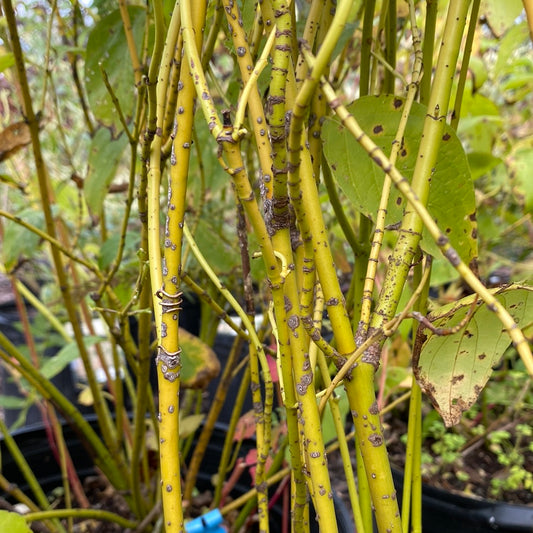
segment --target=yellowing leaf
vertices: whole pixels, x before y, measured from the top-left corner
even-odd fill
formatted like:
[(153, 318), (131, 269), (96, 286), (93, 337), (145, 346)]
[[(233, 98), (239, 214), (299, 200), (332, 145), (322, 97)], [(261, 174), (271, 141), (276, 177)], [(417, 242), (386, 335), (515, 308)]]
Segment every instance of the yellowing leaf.
[[(472, 406), (492, 374), (493, 367), (497, 365), (511, 341), (509, 336), (495, 313), (487, 308), (485, 303), (479, 302), (464, 327), (457, 332), (450, 335), (438, 335), (420, 326), (417, 338), (421, 340), (421, 346), (415, 348), (413, 356), (413, 364), (415, 376), (423, 391), (427, 394), (448, 427), (458, 423), (463, 412)], [(493, 290), (496, 298), (509, 312), (519, 327), (527, 332), (533, 325), (533, 287), (516, 285)], [(451, 329), (460, 324), (469, 312), (474, 299), (473, 295), (445, 306), (432, 313), (428, 318), (435, 328)]]
[(195, 433), (202, 423), (205, 418), (205, 415), (199, 414), (182, 417), (184, 418), (180, 417), (179, 426), (179, 430), (180, 438), (184, 439), (185, 438)]
[(31, 139), (29, 126), (24, 120), (10, 125), (0, 132), (0, 161), (4, 161), (12, 156), (25, 146), (31, 143)]
[(220, 363), (214, 351), (206, 344), (197, 337), (181, 328), (179, 329), (180, 346), (182, 350), (181, 357), (182, 366), (180, 375), (181, 377), (181, 386), (184, 388), (204, 388), (214, 377), (218, 376), (220, 369)]
[(484, 15), (486, 20), (492, 31), (496, 36), (500, 37), (510, 28), (515, 24), (517, 18), (523, 10), (523, 4), (521, 0), (508, 0), (504, 1), (500, 0), (483, 0), (481, 11)]
[(77, 400), (79, 404), (86, 407), (91, 406), (94, 404), (94, 398), (91, 390), (89, 386), (85, 386), (80, 393)]

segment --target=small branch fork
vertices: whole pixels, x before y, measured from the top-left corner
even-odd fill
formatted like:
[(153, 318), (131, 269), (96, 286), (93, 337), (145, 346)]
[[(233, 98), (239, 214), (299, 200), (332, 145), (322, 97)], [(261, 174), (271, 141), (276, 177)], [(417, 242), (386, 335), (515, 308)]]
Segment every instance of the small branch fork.
[(416, 320), (420, 323), (420, 327), (428, 329), (434, 334), (441, 336), (446, 336), (454, 334), (458, 332), (466, 326), (475, 312), (480, 295), (476, 294), (474, 299), (468, 310), (468, 311), (464, 318), (456, 325), (450, 328), (445, 328), (435, 327), (428, 318), (417, 311), (410, 312), (410, 317)]

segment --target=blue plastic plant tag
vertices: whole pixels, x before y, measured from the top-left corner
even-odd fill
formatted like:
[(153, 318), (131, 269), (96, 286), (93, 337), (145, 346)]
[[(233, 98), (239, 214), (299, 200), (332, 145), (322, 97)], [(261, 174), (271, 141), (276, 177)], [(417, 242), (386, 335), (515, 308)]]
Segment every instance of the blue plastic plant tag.
[(215, 509), (203, 515), (188, 522), (185, 527), (187, 533), (226, 533), (226, 530), (220, 526), (223, 520), (219, 509)]

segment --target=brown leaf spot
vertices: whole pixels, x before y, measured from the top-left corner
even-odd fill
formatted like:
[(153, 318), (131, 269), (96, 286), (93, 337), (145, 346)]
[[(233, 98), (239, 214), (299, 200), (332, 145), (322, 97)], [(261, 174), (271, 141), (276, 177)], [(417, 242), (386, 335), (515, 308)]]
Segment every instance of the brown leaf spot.
[(453, 376), (451, 382), (453, 386), (464, 379), (464, 374), (460, 374), (462, 375)]
[(380, 123), (373, 128), (373, 133), (377, 135), (383, 132), (383, 127)]
[(443, 141), (446, 141), (450, 139), (451, 137), (452, 136), (448, 133), (445, 133), (442, 138)]

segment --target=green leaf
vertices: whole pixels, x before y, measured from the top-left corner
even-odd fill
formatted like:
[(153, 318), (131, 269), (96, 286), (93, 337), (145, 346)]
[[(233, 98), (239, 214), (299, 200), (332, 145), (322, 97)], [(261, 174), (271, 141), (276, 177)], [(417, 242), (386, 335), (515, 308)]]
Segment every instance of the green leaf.
[[(21, 256), (28, 257), (32, 257), (39, 249), (39, 244), (40, 240), (39, 236), (13, 221), (7, 220), (4, 223), (4, 232), (2, 248), (2, 252), (3, 260), (8, 270), (12, 268), (19, 260)], [(28, 223), (42, 230), (44, 229), (44, 218), (42, 212), (30, 207), (17, 213), (18, 217)]]
[(499, 110), (495, 103), (485, 96), (479, 93), (472, 94), (467, 91), (464, 96), (461, 108), (461, 118), (458, 129), (458, 135), (462, 142), (464, 148), (468, 153), (473, 152), (492, 154), (495, 142), (501, 137), (501, 131), (504, 126), (504, 122)]
[[(194, 128), (196, 139), (192, 147), (189, 176), (194, 176), (196, 179), (190, 179), (187, 187), (188, 191), (194, 194), (196, 203), (207, 196), (207, 199), (214, 198), (219, 191), (228, 185), (227, 175), (218, 161), (216, 145), (210, 132), (208, 126), (201, 113), (197, 113), (195, 117)], [(198, 151), (201, 158), (201, 164), (198, 159)], [(206, 183), (200, 178), (202, 176)], [(206, 195), (206, 189), (209, 193)]]
[(13, 53), (9, 52), (1, 55), (0, 56), (0, 72), (2, 72), (15, 64), (14, 57)]
[(507, 161), (510, 171), (513, 187), (513, 191), (525, 208), (526, 213), (533, 213), (533, 180), (531, 176), (531, 169), (533, 169), (533, 148), (519, 150), (509, 157)]
[(163, 11), (165, 23), (165, 27), (168, 28), (173, 12), (174, 9), (179, 9), (179, 5), (173, 0), (163, 0)]
[(220, 373), (220, 363), (214, 351), (206, 344), (197, 337), (180, 328), (179, 332), (180, 346), (182, 350), (181, 355), (181, 360), (182, 366), (180, 375), (181, 379), (181, 386), (185, 388), (192, 388), (196, 389), (203, 388), (215, 377)]
[[(50, 379), (60, 373), (66, 366), (79, 357), (79, 351), (76, 342), (71, 342), (63, 347), (58, 353), (51, 357), (45, 359), (45, 361), (41, 367), (40, 372), (46, 379)], [(89, 347), (98, 342), (106, 340), (99, 336), (86, 336), (84, 339), (85, 346)]]
[(520, 50), (523, 45), (527, 46), (530, 40), (529, 35), (529, 30), (526, 21), (523, 21), (509, 29), (509, 30), (501, 40), (497, 48), (498, 50), (498, 54), (494, 69), (495, 73), (498, 77), (506, 73), (508, 73), (515, 60), (521, 56)]
[(470, 57), (469, 68), (472, 75), (472, 79), (473, 87), (476, 91), (480, 89), (484, 83), (488, 80), (488, 72), (487, 67), (485, 63), (482, 58), (477, 56)]
[(485, 116), (500, 117), (500, 111), (497, 105), (489, 98), (478, 92), (473, 93), (467, 90), (464, 94), (461, 106), (461, 114), (460, 129), (463, 120), (468, 116)]
[(85, 58), (86, 48), (83, 46), (75, 46), (67, 44), (65, 45), (54, 45), (54, 51), (58, 56), (62, 56), (65, 54), (69, 54), (78, 55)]
[[(101, 269), (105, 269), (109, 267), (114, 259), (115, 259), (120, 242), (120, 233), (114, 233), (103, 243), (99, 250), (98, 264)], [(134, 251), (139, 243), (139, 236), (133, 232), (127, 232), (125, 238), (125, 244), (124, 249), (130, 251)]]
[(27, 186), (27, 184), (25, 183), (19, 182), (11, 176), (6, 174), (0, 174), (0, 183), (4, 184), (15, 189), (17, 189), (24, 192)]
[[(472, 406), (492, 374), (493, 368), (500, 360), (511, 341), (496, 314), (487, 308), (486, 303), (479, 303), (464, 327), (457, 332), (449, 335), (440, 335), (424, 330), (427, 337), (423, 343), (419, 352), (415, 349), (413, 356), (413, 365), (416, 378), (422, 389), (429, 397), (448, 427), (458, 423), (463, 412)], [(531, 329), (533, 322), (533, 287), (514, 285), (494, 290), (495, 297), (509, 312), (519, 327)], [(475, 298), (471, 295), (456, 302), (440, 308), (427, 317), (434, 327), (449, 329), (460, 324), (467, 315)]]
[[(322, 431), (324, 443), (331, 442), (338, 437), (333, 416), (329, 403), (328, 401), (327, 408), (324, 413), (322, 424)], [(345, 389), (343, 388), (339, 388), (335, 391), (336, 395), (335, 401), (339, 402), (339, 407), (341, 419), (345, 420), (349, 412), (349, 404)]]
[[(239, 0), (238, 5), (242, 18), (242, 26), (244, 30), (248, 35), (251, 30), (255, 19), (256, 14), (255, 10), (251, 4), (254, 3), (250, 0)], [(217, 5), (216, 3), (212, 3), (213, 7)]]
[(485, 152), (470, 152), (468, 155), (468, 160), (471, 171), (472, 179), (475, 180), (487, 174), (500, 164), (502, 163), (502, 159)]
[[(91, 31), (88, 39), (85, 66), (85, 79), (89, 103), (94, 116), (102, 125), (111, 127), (115, 136), (122, 128), (115, 106), (104, 83), (100, 65), (107, 74), (109, 82), (127, 120), (131, 119), (133, 114), (136, 96), (133, 67), (131, 62), (120, 11), (117, 9), (100, 20)], [(137, 51), (140, 53), (145, 23), (145, 8), (130, 6), (129, 11), (132, 31)]]
[(87, 177), (84, 182), (84, 194), (88, 206), (94, 213), (99, 214), (109, 187), (115, 176), (125, 148), (128, 142), (127, 135), (120, 135), (115, 140), (112, 136), (110, 131), (106, 128), (100, 128), (92, 138), (91, 143), (88, 164), (88, 172)]
[(431, 285), (436, 287), (444, 285), (452, 282), (458, 279), (458, 274), (456, 270), (448, 261), (443, 259), (434, 261), (432, 265), (431, 276)]
[[(440, 146), (436, 166), (432, 176), (428, 204), (428, 209), (463, 260), (468, 264), (477, 254), (477, 244), (475, 236), (475, 197), (467, 159), (458, 137), (450, 127), (446, 126)], [(336, 120), (328, 120), (323, 128), (324, 152), (337, 182), (356, 209), (374, 221), (378, 208), (385, 174), (373, 161), (350, 133)], [(404, 100), (396, 96), (365, 96), (352, 103), (348, 108), (368, 135), (386, 154), (390, 154), (392, 144), (400, 121)], [(413, 104), (396, 166), (403, 176), (411, 180), (418, 152), (423, 124), (428, 110), (420, 104)], [(401, 220), (406, 201), (395, 188), (389, 199), (386, 224), (394, 224)], [(421, 246), (429, 254), (440, 257), (440, 252), (428, 233), (424, 231)]]
[(92, 5), (97, 11), (100, 17), (101, 16), (102, 17), (108, 14), (112, 11), (113, 4), (111, 3), (107, 0), (93, 0)]
[(404, 388), (402, 389), (410, 388), (412, 380), (412, 375), (410, 368), (398, 366), (391, 366), (387, 369), (386, 374), (385, 387), (384, 391), (387, 396), (398, 390)]
[(6, 409), (23, 409), (28, 403), (28, 398), (15, 396), (0, 395), (0, 406)]
[(529, 72), (515, 72), (510, 76), (506, 79), (501, 81), (500, 88), (501, 91), (512, 91), (522, 88), (529, 89), (533, 83), (533, 73)]
[(240, 258), (237, 246), (228, 242), (225, 238), (224, 232), (225, 228), (218, 229), (212, 225), (213, 220), (208, 219), (205, 217), (200, 219), (194, 236), (198, 246), (210, 265), (215, 271), (218, 274), (231, 272), (235, 267), (240, 265)]
[(492, 31), (497, 37), (501, 37), (515, 22), (516, 18), (522, 13), (523, 5), (521, 0), (507, 0), (503, 2), (502, 0), (483, 0), (480, 13), (483, 13)]
[(31, 529), (26, 522), (25, 518), (17, 513), (4, 510), (0, 510), (0, 531), (12, 533), (32, 533)]

